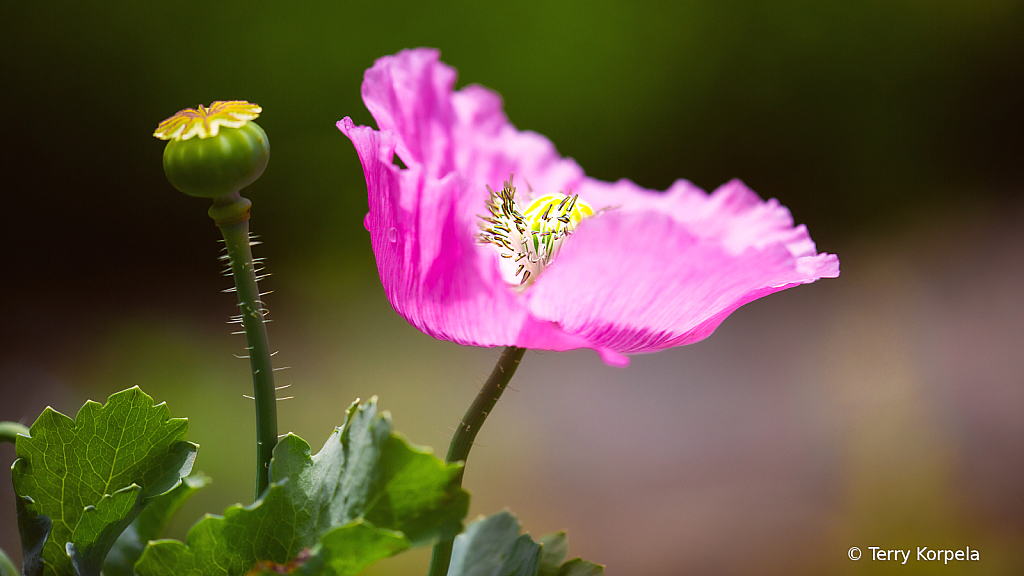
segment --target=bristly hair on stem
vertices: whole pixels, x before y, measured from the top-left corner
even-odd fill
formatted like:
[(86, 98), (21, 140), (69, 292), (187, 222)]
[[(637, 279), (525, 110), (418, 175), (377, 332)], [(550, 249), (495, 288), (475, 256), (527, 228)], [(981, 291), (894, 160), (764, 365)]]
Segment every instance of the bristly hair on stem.
[[(256, 276), (256, 261), (252, 258), (251, 247), (259, 242), (249, 235), (248, 201), (236, 194), (216, 199), (211, 213), (222, 233), (227, 251), (227, 263), (235, 284), (235, 291), (238, 298), (239, 314), (230, 319), (232, 323), (240, 323), (243, 329), (237, 333), (244, 333), (247, 341), (246, 351), (251, 366), (256, 414), (257, 456), (255, 499), (259, 499), (269, 484), (269, 464), (278, 439), (276, 387), (274, 383), (274, 372), (266, 327), (268, 310), (261, 298), (264, 294), (258, 289), (258, 281), (267, 275)], [(245, 210), (245, 218), (238, 221), (235, 215)], [(226, 222), (217, 218), (224, 214), (231, 216)]]

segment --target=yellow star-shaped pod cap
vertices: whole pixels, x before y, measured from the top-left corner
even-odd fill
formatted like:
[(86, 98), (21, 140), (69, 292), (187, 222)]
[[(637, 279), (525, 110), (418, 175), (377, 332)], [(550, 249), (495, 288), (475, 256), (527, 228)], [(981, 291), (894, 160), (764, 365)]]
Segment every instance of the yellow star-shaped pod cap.
[(262, 110), (261, 106), (243, 100), (215, 101), (208, 107), (199, 104), (198, 109), (186, 108), (161, 122), (153, 135), (161, 140), (187, 140), (197, 136), (201, 139), (217, 136), (221, 126), (232, 128), (240, 128), (248, 122), (257, 118)]
[(184, 109), (159, 124), (153, 136), (168, 141), (163, 154), (163, 164), (166, 176), (174, 187), (191, 196), (216, 198), (237, 192), (261, 176), (269, 161), (269, 141), (263, 129), (253, 121), (262, 110), (261, 106), (245, 101), (216, 101), (208, 107), (201, 105), (196, 109)]

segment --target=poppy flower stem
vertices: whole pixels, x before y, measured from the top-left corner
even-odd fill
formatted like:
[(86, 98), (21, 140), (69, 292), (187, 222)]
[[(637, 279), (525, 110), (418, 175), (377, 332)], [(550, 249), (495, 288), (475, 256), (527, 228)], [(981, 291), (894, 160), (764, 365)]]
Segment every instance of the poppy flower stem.
[(260, 297), (252, 254), (248, 220), (250, 202), (236, 192), (215, 199), (210, 215), (222, 232), (239, 302), (239, 314), (235, 320), (240, 320), (245, 332), (254, 388), (256, 414), (257, 460), (255, 499), (259, 499), (269, 484), (269, 465), (277, 439), (277, 423), (276, 396), (270, 347), (264, 319), (265, 309)]
[[(513, 376), (527, 349), (510, 346), (504, 349), (490, 376), (465, 414), (452, 439), (446, 459), (447, 463), (460, 462), (465, 463), (474, 442), (475, 437)], [(453, 548), (453, 539), (436, 543), (433, 549), (429, 573), (430, 576), (447, 576)], [(458, 473), (457, 482), (461, 486), (464, 472), (464, 468)]]

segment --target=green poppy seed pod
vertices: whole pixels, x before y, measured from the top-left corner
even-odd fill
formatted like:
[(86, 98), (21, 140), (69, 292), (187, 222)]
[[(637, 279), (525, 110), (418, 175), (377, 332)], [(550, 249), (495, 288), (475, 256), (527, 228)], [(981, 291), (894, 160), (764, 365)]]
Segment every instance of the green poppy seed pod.
[(269, 161), (269, 143), (264, 130), (252, 121), (239, 128), (222, 128), (216, 136), (183, 140), (172, 140), (166, 145), (163, 156), (163, 164), (166, 176), (175, 188), (191, 196), (213, 198), (238, 191), (253, 182), (261, 176)]
[(253, 397), (256, 413), (257, 451), (256, 499), (265, 493), (269, 482), (268, 470), (277, 438), (276, 390), (268, 338), (264, 317), (267, 312), (258, 285), (257, 268), (251, 252), (252, 240), (249, 231), (251, 201), (240, 196), (239, 191), (260, 177), (269, 160), (269, 141), (263, 129), (252, 122), (262, 110), (258, 105), (243, 101), (220, 101), (204, 107), (183, 110), (160, 123), (153, 136), (169, 141), (162, 156), (165, 173), (173, 186), (188, 195), (213, 199), (208, 213), (222, 233), (227, 254), (223, 256), (233, 277), (238, 300), (239, 314), (231, 320), (241, 324), (245, 335), (254, 388)]
[(261, 176), (269, 161), (269, 141), (263, 129), (252, 121), (261, 111), (260, 106), (243, 101), (214, 102), (209, 108), (200, 105), (198, 110), (186, 108), (161, 123), (153, 136), (168, 140), (163, 156), (163, 164), (166, 176), (173, 186), (184, 193), (196, 197), (217, 198), (237, 192)]

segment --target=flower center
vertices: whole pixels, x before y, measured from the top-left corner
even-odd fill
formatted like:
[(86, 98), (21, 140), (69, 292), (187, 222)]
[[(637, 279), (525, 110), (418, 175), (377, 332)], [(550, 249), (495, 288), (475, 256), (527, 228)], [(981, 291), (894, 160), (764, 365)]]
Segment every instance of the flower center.
[(525, 210), (521, 210), (515, 199), (515, 189), (510, 178), (499, 193), (488, 187), (490, 194), (487, 204), (490, 215), (481, 215), (479, 242), (494, 245), (503, 259), (502, 269), (513, 281), (521, 276), (519, 285), (530, 285), (556, 257), (565, 239), (583, 219), (594, 215), (594, 209), (575, 195), (569, 196), (562, 193), (547, 194), (533, 200)]

